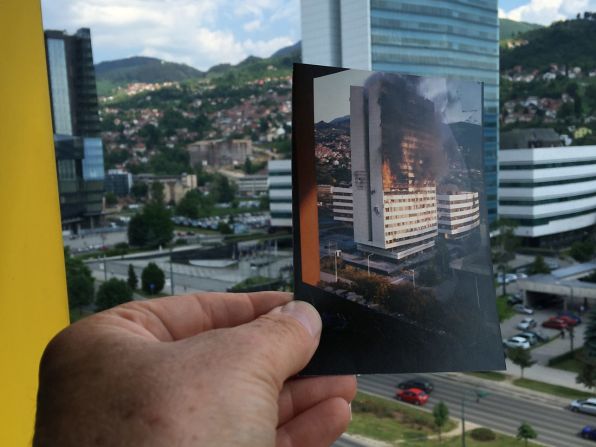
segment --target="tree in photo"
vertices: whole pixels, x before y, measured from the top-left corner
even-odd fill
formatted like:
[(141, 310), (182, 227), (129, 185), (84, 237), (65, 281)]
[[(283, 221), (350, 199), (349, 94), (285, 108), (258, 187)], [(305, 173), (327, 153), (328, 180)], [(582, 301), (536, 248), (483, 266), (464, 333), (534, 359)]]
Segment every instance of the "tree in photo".
[(551, 269), (546, 263), (543, 256), (538, 255), (532, 263), (527, 269), (527, 273), (531, 275), (536, 274), (546, 274), (550, 273)]
[(531, 425), (524, 421), (518, 428), (517, 433), (517, 439), (524, 440), (525, 446), (527, 447), (529, 439), (536, 439), (538, 435)]
[(127, 279), (127, 283), (131, 290), (136, 290), (138, 286), (138, 278), (136, 274), (135, 270), (132, 264), (129, 264), (128, 268)]
[(570, 250), (570, 254), (576, 261), (581, 262), (588, 262), (593, 258), (594, 254), (595, 247), (593, 242), (589, 240), (583, 241), (577, 241), (573, 243)]
[(532, 358), (531, 353), (529, 349), (514, 348), (508, 350), (508, 356), (511, 361), (515, 364), (520, 367), (521, 371), (521, 377), (523, 380), (524, 374), (524, 368), (530, 367), (536, 363)]
[(437, 428), (440, 444), (442, 441), (442, 429), (449, 420), (449, 411), (447, 405), (443, 401), (439, 401), (433, 408), (433, 413), (434, 423)]
[(498, 270), (503, 279), (502, 286), (502, 294), (506, 295), (506, 285), (504, 279), (507, 268), (507, 262), (513, 259), (515, 255), (515, 250), (519, 244), (518, 238), (514, 235), (514, 231), (517, 226), (517, 222), (507, 219), (499, 219), (492, 225), (497, 231), (497, 236), (493, 239), (492, 248), (494, 261), (497, 265)]
[(132, 295), (133, 293), (131, 289), (125, 281), (116, 278), (112, 278), (100, 285), (97, 293), (96, 308), (99, 311), (105, 310), (127, 302), (132, 301)]
[(70, 309), (79, 309), (79, 315), (83, 306), (91, 304), (94, 299), (94, 281), (91, 271), (85, 263), (80, 259), (72, 257), (68, 248), (65, 248), (64, 252), (67, 286), (68, 300)]
[(418, 278), (419, 283), (424, 286), (431, 287), (435, 286), (441, 281), (434, 266), (430, 264), (421, 269)]
[(576, 382), (584, 385), (590, 389), (596, 387), (596, 307), (589, 312), (587, 319), (587, 325), (584, 334), (584, 345), (581, 353), (578, 358), (582, 365), (579, 373), (576, 378)]
[(143, 269), (141, 276), (142, 290), (149, 294), (155, 294), (160, 292), (163, 288), (165, 284), (165, 274), (155, 263), (151, 262)]

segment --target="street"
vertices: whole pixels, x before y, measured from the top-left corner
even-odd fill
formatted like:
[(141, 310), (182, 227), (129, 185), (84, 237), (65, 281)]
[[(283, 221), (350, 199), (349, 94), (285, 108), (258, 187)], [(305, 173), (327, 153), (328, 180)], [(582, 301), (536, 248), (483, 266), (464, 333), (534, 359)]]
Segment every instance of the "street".
[[(576, 435), (585, 425), (596, 424), (596, 417), (572, 412), (566, 409), (564, 401), (554, 398), (541, 398), (528, 393), (513, 391), (507, 388), (502, 388), (496, 383), (482, 388), (490, 394), (477, 403), (475, 399), (475, 390), (484, 385), (475, 386), (471, 382), (482, 383), (472, 378), (465, 378), (465, 384), (461, 379), (446, 375), (421, 375), (434, 382), (435, 388), (425, 408), (430, 411), (437, 402), (444, 401), (450, 410), (450, 417), (460, 418), (462, 396), (466, 395), (466, 402), (465, 406), (466, 420), (493, 429), (515, 436), (518, 428), (522, 421), (529, 422), (538, 434), (538, 441), (544, 444), (558, 447), (581, 446), (594, 446), (593, 442), (582, 439)], [(358, 390), (393, 399), (396, 384), (414, 375), (370, 375), (358, 377)], [(342, 446), (356, 445), (343, 443)]]

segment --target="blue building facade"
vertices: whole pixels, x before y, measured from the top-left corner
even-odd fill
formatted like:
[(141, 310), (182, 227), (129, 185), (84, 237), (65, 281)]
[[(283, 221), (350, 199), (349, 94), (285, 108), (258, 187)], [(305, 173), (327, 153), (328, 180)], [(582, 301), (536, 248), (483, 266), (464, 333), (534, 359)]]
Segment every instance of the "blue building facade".
[(498, 153), (499, 55), (498, 38), (499, 34), (497, 0), (302, 0), (302, 62), (323, 65), (338, 65), (348, 68), (404, 73), (416, 75), (449, 77), (484, 82), (484, 158), (487, 207), (489, 223), (497, 219), (498, 195)]

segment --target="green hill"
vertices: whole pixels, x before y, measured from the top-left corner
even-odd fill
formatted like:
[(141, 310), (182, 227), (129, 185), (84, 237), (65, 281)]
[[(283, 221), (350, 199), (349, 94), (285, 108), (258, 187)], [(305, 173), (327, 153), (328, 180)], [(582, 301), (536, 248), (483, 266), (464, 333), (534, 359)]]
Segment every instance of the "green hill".
[(518, 36), (518, 35), (535, 29), (542, 28), (541, 25), (524, 22), (520, 22), (508, 19), (499, 19), (500, 33), (499, 37), (501, 41), (510, 39)]
[(547, 27), (538, 28), (524, 33), (523, 38), (528, 40), (528, 44), (511, 49), (502, 48), (500, 62), (501, 70), (507, 70), (517, 65), (521, 65), (526, 69), (535, 69), (544, 70), (552, 63), (556, 63), (562, 66), (580, 66), (584, 70), (596, 67), (596, 19), (575, 19), (564, 21), (556, 22)]
[(99, 94), (105, 93), (106, 88), (114, 87), (136, 82), (152, 83), (156, 82), (179, 81), (199, 77), (204, 75), (201, 71), (184, 64), (174, 63), (161, 60), (156, 58), (135, 56), (129, 58), (103, 62), (96, 64), (95, 68), (98, 85)]

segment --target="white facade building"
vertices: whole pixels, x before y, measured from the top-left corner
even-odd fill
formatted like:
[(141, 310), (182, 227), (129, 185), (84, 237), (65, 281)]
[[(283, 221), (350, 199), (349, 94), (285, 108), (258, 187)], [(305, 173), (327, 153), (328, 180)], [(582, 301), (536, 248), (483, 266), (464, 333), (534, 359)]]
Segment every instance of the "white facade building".
[(596, 146), (568, 146), (542, 148), (501, 150), (499, 156), (500, 169), (499, 192), (499, 217), (515, 220), (519, 224), (514, 233), (520, 237), (535, 238), (543, 237), (585, 228), (596, 224)]
[(271, 222), (271, 227), (292, 227), (292, 189), (291, 160), (270, 160), (268, 163), (268, 184), (270, 204)]
[(477, 192), (454, 192), (452, 193), (443, 193), (437, 195), (438, 222), (439, 228), (439, 233), (448, 239), (456, 239), (466, 235), (480, 224), (479, 200), (479, 196)]
[(353, 222), (353, 207), (352, 188), (338, 187), (331, 187), (333, 219), (338, 221)]
[(238, 192), (240, 196), (245, 197), (259, 197), (268, 193), (269, 188), (268, 175), (245, 175), (235, 179), (238, 186)]

